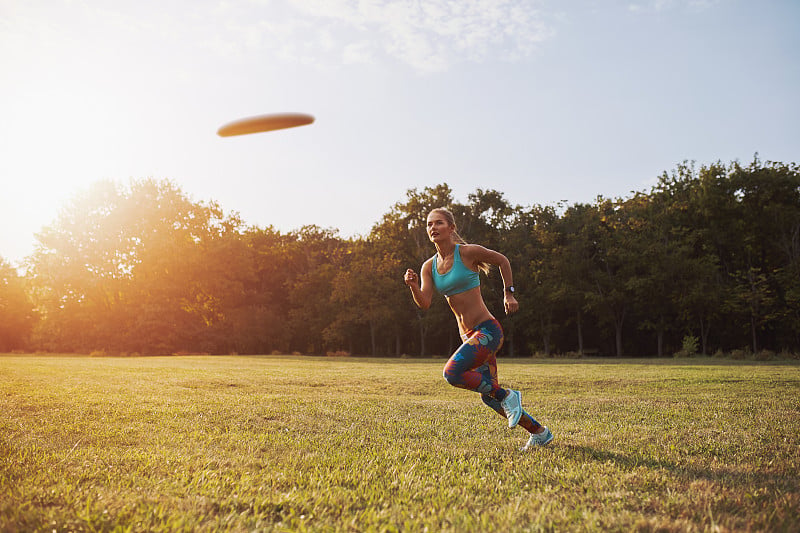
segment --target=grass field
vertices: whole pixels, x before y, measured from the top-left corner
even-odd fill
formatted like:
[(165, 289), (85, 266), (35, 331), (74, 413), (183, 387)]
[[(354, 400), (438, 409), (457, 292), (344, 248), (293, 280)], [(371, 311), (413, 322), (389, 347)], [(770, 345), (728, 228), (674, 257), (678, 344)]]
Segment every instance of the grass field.
[(562, 362), (500, 359), (500, 381), (523, 391), (523, 404), (557, 435), (551, 447), (521, 453), (525, 431), (506, 429), (504, 420), (481, 403), (477, 394), (452, 388), (440, 377), (444, 360), (277, 357), (201, 357), (117, 358), (0, 356), (0, 531), (212, 530), (313, 531), (534, 531), (543, 530), (798, 531), (800, 523), (800, 364), (720, 363), (714, 360)]

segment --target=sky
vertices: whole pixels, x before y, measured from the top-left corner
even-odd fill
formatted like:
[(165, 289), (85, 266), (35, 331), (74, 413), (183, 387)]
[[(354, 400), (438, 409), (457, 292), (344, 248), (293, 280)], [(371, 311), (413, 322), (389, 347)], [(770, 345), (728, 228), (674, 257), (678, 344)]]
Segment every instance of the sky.
[[(612, 198), (650, 189), (660, 175), (684, 161), (749, 163), (757, 152), (761, 160), (800, 163), (800, 2), (727, 0), (213, 0), (0, 0), (0, 257), (18, 266), (35, 249), (37, 232), (56, 221), (59, 212), (74, 196), (101, 180), (170, 179), (195, 201), (216, 201), (249, 224), (288, 232), (309, 224), (338, 229), (343, 237), (364, 235), (411, 190), (447, 182), (460, 202), (478, 189), (501, 191), (512, 205), (591, 202), (599, 195)], [(215, 132), (221, 125), (241, 117), (284, 112), (305, 112), (317, 118), (311, 126), (221, 139)]]

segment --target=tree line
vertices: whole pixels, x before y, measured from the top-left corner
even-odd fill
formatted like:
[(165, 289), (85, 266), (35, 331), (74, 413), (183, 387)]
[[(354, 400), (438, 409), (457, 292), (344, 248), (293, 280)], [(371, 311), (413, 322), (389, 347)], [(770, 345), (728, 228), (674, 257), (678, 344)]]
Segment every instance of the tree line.
[(798, 353), (800, 346), (800, 167), (794, 163), (761, 162), (757, 156), (751, 164), (682, 164), (660, 176), (651, 190), (616, 199), (599, 197), (591, 203), (521, 206), (510, 203), (500, 191), (478, 189), (459, 203), (446, 183), (410, 191), (386, 212), (366, 236), (342, 238), (336, 230), (311, 225), (289, 232), (247, 225), (236, 213), (225, 213), (216, 202), (195, 202), (170, 180), (132, 180), (127, 186), (103, 181), (69, 201), (53, 224), (39, 232), (37, 249), (25, 262), (23, 275), (0, 259), (0, 350), (125, 354), (240, 353), (360, 354), (381, 356), (450, 354), (460, 342), (452, 315), (441, 297), (425, 312), (415, 307), (401, 277), (406, 268), (417, 268), (435, 252), (425, 232), (425, 218), (433, 207), (447, 206), (454, 213), (462, 237), (505, 253), (512, 263), (520, 312), (507, 318), (502, 313), (502, 281), (496, 269), (481, 281), (485, 300), (506, 330), (505, 356), (525, 356), (533, 354), (663, 355), (698, 352)]

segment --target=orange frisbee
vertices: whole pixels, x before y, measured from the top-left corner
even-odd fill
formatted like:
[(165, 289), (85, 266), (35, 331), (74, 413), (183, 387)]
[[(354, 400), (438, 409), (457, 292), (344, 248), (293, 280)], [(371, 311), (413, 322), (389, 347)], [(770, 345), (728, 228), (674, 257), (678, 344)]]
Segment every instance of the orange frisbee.
[(281, 113), (275, 114), (262, 115), (244, 118), (228, 123), (220, 127), (216, 133), (220, 136), (225, 137), (270, 131), (301, 126), (313, 123), (315, 119), (311, 115), (300, 113)]

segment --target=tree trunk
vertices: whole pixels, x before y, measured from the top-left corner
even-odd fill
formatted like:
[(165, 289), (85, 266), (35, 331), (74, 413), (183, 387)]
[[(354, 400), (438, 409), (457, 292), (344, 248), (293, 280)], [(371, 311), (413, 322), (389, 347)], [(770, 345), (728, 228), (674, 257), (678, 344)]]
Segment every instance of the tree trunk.
[(373, 357), (377, 355), (377, 350), (375, 332), (375, 325), (373, 321), (369, 321), (370, 334), (371, 344), (371, 352)]
[(550, 341), (552, 334), (552, 315), (548, 314), (546, 320), (544, 317), (540, 318), (540, 324), (542, 332), (542, 339), (543, 343), (544, 355), (550, 357)]
[(701, 316), (700, 321), (700, 327), (701, 345), (702, 355), (708, 355), (707, 350), (707, 340), (710, 328), (710, 321), (706, 322)]
[(664, 333), (663, 329), (659, 329), (657, 332), (657, 353), (659, 358), (664, 356), (663, 355), (663, 345)]
[(583, 341), (582, 324), (582, 317), (579, 309), (576, 314), (576, 318), (578, 341), (578, 353), (583, 357), (584, 345)]
[(615, 324), (615, 330), (616, 352), (616, 356), (621, 358), (623, 354), (622, 343), (622, 333), (624, 318), (616, 318), (614, 322)]

